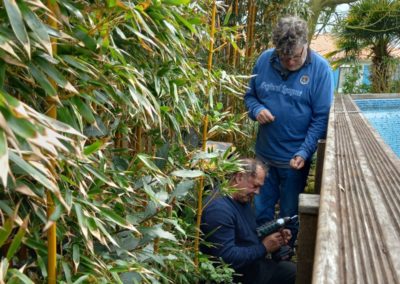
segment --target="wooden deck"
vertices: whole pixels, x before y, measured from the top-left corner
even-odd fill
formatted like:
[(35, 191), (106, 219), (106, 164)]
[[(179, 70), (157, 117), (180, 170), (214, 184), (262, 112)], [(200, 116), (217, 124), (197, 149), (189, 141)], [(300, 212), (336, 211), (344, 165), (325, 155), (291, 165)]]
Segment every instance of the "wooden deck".
[(318, 225), (312, 279), (312, 283), (318, 284), (325, 283), (369, 283), (377, 284), (400, 283), (400, 160), (386, 144), (364, 118), (349, 94), (336, 97), (331, 111), (327, 137), (321, 186), (320, 205), (318, 217)]

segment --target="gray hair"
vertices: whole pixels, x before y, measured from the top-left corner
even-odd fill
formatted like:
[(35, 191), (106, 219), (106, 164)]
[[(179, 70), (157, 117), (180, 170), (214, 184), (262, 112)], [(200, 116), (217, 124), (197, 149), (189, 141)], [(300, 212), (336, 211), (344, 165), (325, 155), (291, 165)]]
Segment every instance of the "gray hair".
[(308, 31), (307, 23), (302, 19), (296, 16), (288, 16), (280, 19), (277, 24), (273, 32), (273, 44), (275, 45), (276, 51), (282, 54), (288, 55), (292, 55), (296, 48), (307, 43)]
[(266, 174), (267, 172), (267, 168), (265, 164), (261, 161), (257, 159), (247, 158), (242, 158), (244, 159), (239, 159), (238, 161), (242, 170), (243, 171), (239, 171), (243, 173), (243, 172), (247, 175), (254, 177), (256, 176), (258, 167), (262, 168), (263, 172), (264, 170)]

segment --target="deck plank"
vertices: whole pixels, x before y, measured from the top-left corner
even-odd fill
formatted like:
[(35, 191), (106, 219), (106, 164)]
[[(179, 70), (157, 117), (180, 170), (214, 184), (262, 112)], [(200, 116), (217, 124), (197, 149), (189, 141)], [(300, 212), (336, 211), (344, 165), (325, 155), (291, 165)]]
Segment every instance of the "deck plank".
[(324, 166), (322, 177), (321, 196), (313, 276), (313, 283), (400, 283), (400, 217), (400, 163), (398, 158), (363, 117), (361, 112), (350, 96), (337, 96), (331, 111), (328, 129)]

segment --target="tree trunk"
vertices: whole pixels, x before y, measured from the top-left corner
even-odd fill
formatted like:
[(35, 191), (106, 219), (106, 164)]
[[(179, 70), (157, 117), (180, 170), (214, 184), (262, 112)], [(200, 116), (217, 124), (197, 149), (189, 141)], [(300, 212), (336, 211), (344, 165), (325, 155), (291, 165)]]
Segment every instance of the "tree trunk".
[(310, 0), (309, 5), (311, 13), (310, 17), (308, 20), (308, 24), (309, 34), (308, 38), (309, 42), (310, 42), (316, 30), (316, 25), (317, 27), (319, 17), (324, 9), (325, 8), (330, 7), (334, 8), (339, 5), (342, 4), (347, 4), (352, 3), (357, 1), (355, 0)]
[(384, 41), (380, 41), (378, 45), (374, 46), (373, 49), (374, 56), (372, 59), (371, 82), (372, 80), (372, 92), (377, 93), (386, 93), (390, 91), (390, 83), (389, 81), (391, 77), (391, 58), (388, 49), (388, 44)]

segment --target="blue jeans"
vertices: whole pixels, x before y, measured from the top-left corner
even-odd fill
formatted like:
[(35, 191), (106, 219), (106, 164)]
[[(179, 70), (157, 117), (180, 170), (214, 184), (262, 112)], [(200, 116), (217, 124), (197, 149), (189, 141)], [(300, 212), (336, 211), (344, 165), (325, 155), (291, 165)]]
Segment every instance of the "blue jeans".
[[(290, 217), (298, 214), (298, 208), (299, 194), (304, 192), (310, 167), (310, 162), (306, 161), (305, 165), (301, 170), (296, 170), (289, 168), (279, 168), (271, 166), (266, 177), (265, 182), (261, 189), (259, 194), (255, 197), (254, 204), (255, 204), (257, 224), (261, 225), (267, 222), (274, 220), (275, 214), (275, 206), (279, 200), (280, 204), (280, 208), (279, 217)], [(294, 243), (297, 237), (298, 229), (298, 222), (295, 224), (290, 224), (286, 227), (291, 230), (292, 238), (289, 245), (293, 246)]]

